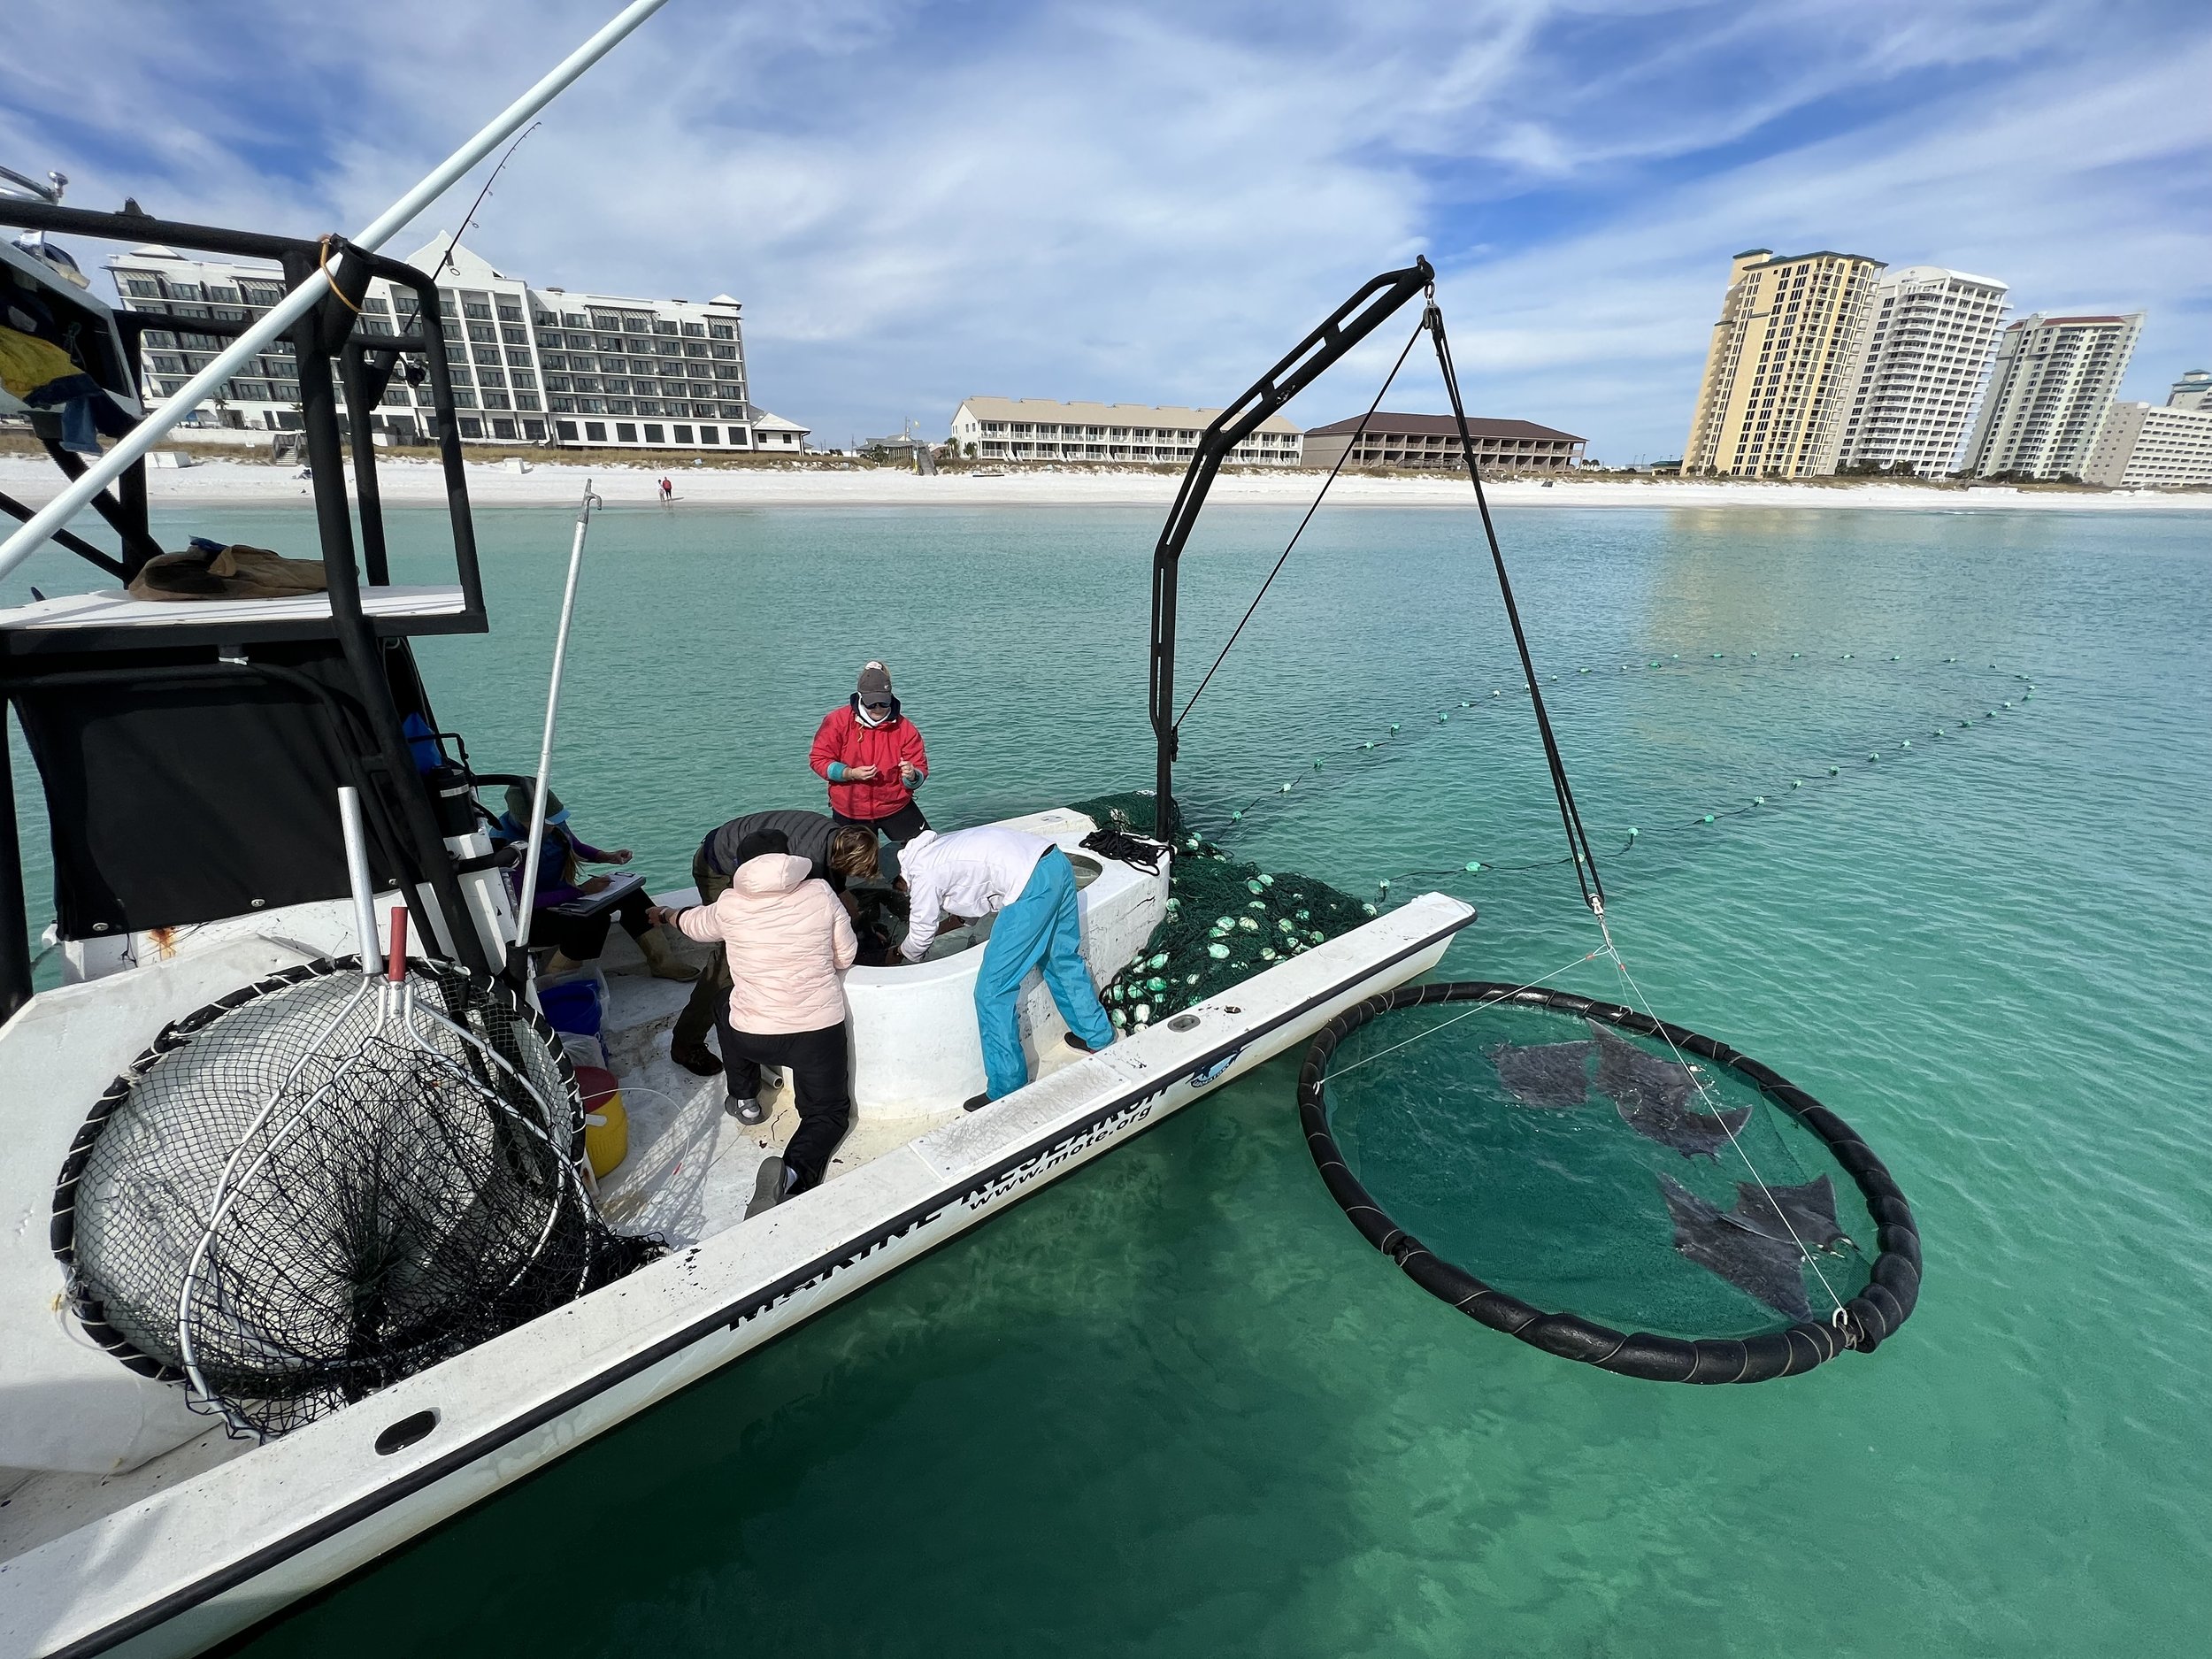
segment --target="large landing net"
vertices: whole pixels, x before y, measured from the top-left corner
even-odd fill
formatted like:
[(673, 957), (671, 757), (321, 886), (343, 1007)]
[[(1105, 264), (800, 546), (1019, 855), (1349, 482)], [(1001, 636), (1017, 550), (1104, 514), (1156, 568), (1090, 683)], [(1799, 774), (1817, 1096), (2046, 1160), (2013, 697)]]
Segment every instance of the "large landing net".
[(1483, 1323), (1563, 1356), (1655, 1381), (1750, 1382), (1805, 1371), (1847, 1349), (1869, 1352), (1902, 1323), (1916, 1302), (1921, 1255), (1910, 1210), (1879, 1161), (1834, 1114), (1768, 1068), (1715, 1041), (1624, 1008), (1547, 988), (1463, 982), (1411, 987), (1359, 1005), (1326, 1027), (1309, 1050), (1300, 1081), (1299, 1104), (1310, 1149), (1332, 1193), (1363, 1233), (1425, 1288)]
[(103, 1095), (80, 1134), (57, 1187), (53, 1238), (80, 1322), (124, 1363), (149, 1376), (190, 1383), (195, 1406), (219, 1412), (234, 1432), (262, 1439), (287, 1432), (534, 1317), (632, 1270), (657, 1247), (615, 1234), (597, 1217), (579, 1170), (583, 1123), (572, 1071), (549, 1027), (495, 982), (444, 964), (396, 960), (388, 974), (365, 974), (351, 957), (280, 973), (176, 1022)]

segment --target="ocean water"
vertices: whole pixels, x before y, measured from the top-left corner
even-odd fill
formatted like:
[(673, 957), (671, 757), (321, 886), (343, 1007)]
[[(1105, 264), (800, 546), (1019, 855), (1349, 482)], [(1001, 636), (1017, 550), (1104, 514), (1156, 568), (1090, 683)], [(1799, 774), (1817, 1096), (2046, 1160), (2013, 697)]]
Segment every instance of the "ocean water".
[[(1500, 516), (1509, 558), (1629, 967), (1659, 1012), (1761, 1057), (1821, 1097), (1881, 1152), (1917, 1211), (1929, 1265), (1918, 1312), (1883, 1350), (1756, 1388), (1692, 1390), (1612, 1378), (1513, 1343), (1431, 1300), (1361, 1241), (1321, 1188), (1295, 1128), (1292, 1060), (1279, 1062), (287, 1617), (248, 1647), (257, 1656), (456, 1650), (541, 1655), (2108, 1653), (2200, 1650), (2212, 1606), (2212, 1189), (2206, 1179), (2208, 811), (2212, 806), (2212, 523), (2204, 515), (1533, 511)], [(703, 831), (732, 813), (818, 798), (803, 757), (814, 724), (870, 655), (887, 659), (933, 759), (924, 803), (942, 826), (1150, 780), (1144, 660), (1150, 511), (690, 511), (618, 507), (595, 521), (555, 782), (583, 833), (677, 883)], [(1444, 972), (1621, 994), (1577, 895), (1495, 593), (1469, 514), (1364, 510), (1320, 518), (1184, 728), (1186, 808), (1240, 853), (1386, 902), (1440, 885), (1481, 907)], [(488, 771), (529, 766), (571, 516), (549, 510), (482, 515), (494, 640), (428, 641), (420, 654), (440, 712)], [(1183, 684), (1193, 687), (1295, 522), (1286, 511), (1210, 513), (1184, 568)], [(303, 512), (208, 510), (171, 530), (303, 544)], [(400, 513), (401, 576), (435, 571), (436, 519)]]

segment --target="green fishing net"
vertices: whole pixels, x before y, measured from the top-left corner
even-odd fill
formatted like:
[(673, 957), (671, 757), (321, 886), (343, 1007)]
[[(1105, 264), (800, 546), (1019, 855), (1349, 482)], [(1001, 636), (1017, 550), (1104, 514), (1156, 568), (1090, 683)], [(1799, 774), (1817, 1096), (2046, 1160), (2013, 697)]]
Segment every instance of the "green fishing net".
[[(1363, 924), (1376, 915), (1377, 909), (1309, 876), (1263, 871), (1258, 864), (1233, 858), (1210, 841), (1186, 831), (1175, 843), (1167, 915), (1140, 956), (1101, 990), (1110, 1019), (1123, 1031), (1141, 1027)], [(1151, 836), (1156, 820), (1153, 795), (1133, 790), (1074, 803), (1072, 808), (1107, 829)]]

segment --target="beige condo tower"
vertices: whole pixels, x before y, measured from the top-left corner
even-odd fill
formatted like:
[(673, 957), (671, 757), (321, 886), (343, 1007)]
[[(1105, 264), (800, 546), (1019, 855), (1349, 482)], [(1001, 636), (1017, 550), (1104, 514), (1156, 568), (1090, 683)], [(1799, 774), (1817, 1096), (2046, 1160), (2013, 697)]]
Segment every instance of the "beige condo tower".
[(1719, 320), (1715, 327), (1683, 457), (1684, 474), (1801, 478), (1833, 466), (1835, 428), (1843, 413), (1846, 357), (1859, 331), (1880, 261), (1828, 250), (1781, 257), (1760, 248), (1735, 255)]

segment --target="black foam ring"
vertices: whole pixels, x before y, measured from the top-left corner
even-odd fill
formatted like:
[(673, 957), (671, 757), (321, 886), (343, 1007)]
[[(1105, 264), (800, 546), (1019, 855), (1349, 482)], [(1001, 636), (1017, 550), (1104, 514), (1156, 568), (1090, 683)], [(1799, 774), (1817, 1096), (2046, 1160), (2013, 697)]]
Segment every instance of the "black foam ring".
[(100, 1100), (56, 1188), (54, 1240), (81, 1322), (127, 1365), (171, 1379), (185, 1374), (185, 1331), (210, 1395), (235, 1429), (265, 1436), (282, 1433), (568, 1302), (649, 1260), (657, 1244), (618, 1236), (599, 1219), (577, 1173), (583, 1115), (572, 1070), (550, 1028), (495, 983), (442, 964), (410, 964), (413, 992), (427, 1017), (376, 1030), (377, 992), (350, 961), (319, 963), (250, 987), (173, 1024)]
[[(1361, 1233), (1426, 1291), (1481, 1323), (1555, 1355), (1639, 1379), (1693, 1383), (1754, 1382), (1804, 1372), (1850, 1348), (1870, 1353), (1910, 1316), (1922, 1277), (1921, 1243), (1909, 1209), (1881, 1161), (1840, 1118), (1768, 1067), (1712, 1039), (1571, 993), (1479, 982), (1417, 985), (1371, 998), (1331, 1022), (1307, 1051), (1297, 1089), (1308, 1146), (1330, 1192)], [(1609, 1217), (1641, 1240), (1642, 1263), (1663, 1262), (1682, 1285), (1707, 1286), (1704, 1305), (1722, 1310), (1715, 1329), (1618, 1329), (1619, 1318), (1526, 1295), (1479, 1276), (1513, 1263), (1446, 1259), (1457, 1251), (1434, 1205), (1392, 1208), (1404, 1195), (1374, 1192), (1339, 1136), (1330, 1074), (1362, 1064), (1345, 1042), (1371, 1024), (1397, 1067), (1427, 1045), (1390, 1048), (1418, 1032), (1394, 1029), (1392, 1016), (1446, 1002), (1463, 1005), (1437, 1014), (1467, 1020), (1446, 1068), (1487, 1071), (1487, 1095), (1419, 1100), (1417, 1111), (1386, 1120), (1397, 1127), (1464, 1110), (1509, 1113), (1547, 1134), (1574, 1121), (1592, 1142), (1622, 1135), (1641, 1161), (1616, 1189), (1630, 1214)], [(1863, 1202), (1864, 1218), (1840, 1225), (1831, 1175), (1807, 1176), (1793, 1148), (1830, 1161)], [(1501, 1202), (1503, 1172), (1494, 1164), (1468, 1169), (1459, 1205), (1468, 1213)], [(1708, 1128), (1717, 1110), (1760, 1150), (1764, 1171), (1752, 1178)], [(1563, 1247), (1578, 1218), (1566, 1210), (1542, 1213), (1530, 1258)], [(1785, 1266), (1802, 1256), (1824, 1265), (1802, 1300)], [(1413, 1160), (1450, 1158), (1450, 1125)], [(1593, 1171), (1574, 1171), (1569, 1185), (1596, 1189)], [(1630, 1054), (1620, 1033), (1632, 1033), (1655, 1045)], [(1844, 1302), (1839, 1319), (1824, 1302), (1829, 1288)], [(1878, 1246), (1870, 1263), (1852, 1234)], [(1716, 1068), (1729, 1074), (1724, 1109)], [(1690, 1074), (1678, 1054), (1706, 1070)], [(1555, 1137), (1551, 1152), (1578, 1144)]]

